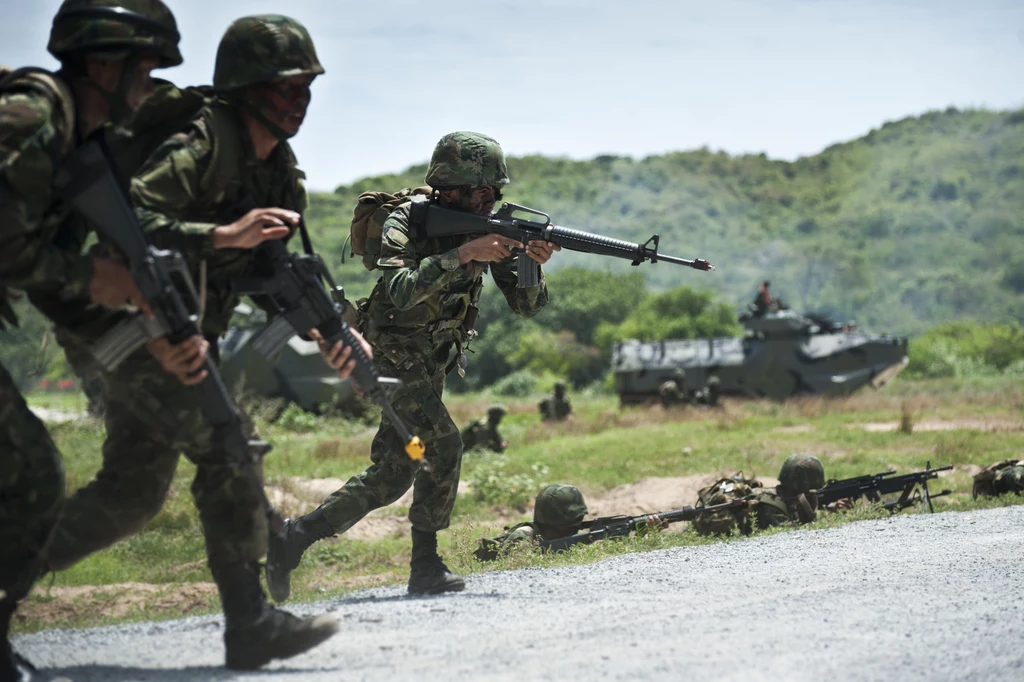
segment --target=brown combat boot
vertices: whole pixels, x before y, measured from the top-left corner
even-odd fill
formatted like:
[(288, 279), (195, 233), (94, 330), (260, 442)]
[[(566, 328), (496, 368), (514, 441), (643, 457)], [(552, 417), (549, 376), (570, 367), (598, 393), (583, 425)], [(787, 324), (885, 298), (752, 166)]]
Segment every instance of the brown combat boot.
[(465, 587), (465, 582), (461, 577), (451, 572), (437, 553), (437, 538), (435, 532), (424, 532), (413, 529), (412, 534), (413, 543), (410, 576), (408, 584), (408, 593), (412, 595), (441, 594), (439, 593), (462, 591)]
[(226, 667), (235, 670), (254, 670), (275, 659), (289, 658), (309, 650), (335, 634), (339, 628), (338, 621), (330, 615), (301, 618), (268, 605), (259, 582), (259, 566), (255, 562), (223, 565), (212, 569), (221, 597), (225, 619), (224, 637), (226, 653)]

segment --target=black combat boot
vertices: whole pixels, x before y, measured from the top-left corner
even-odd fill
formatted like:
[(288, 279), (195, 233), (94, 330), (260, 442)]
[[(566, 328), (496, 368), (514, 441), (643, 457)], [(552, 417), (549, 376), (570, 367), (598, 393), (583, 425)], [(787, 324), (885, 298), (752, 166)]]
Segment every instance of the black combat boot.
[(443, 562), (437, 552), (437, 538), (435, 532), (424, 532), (413, 529), (412, 534), (413, 543), (411, 561), (411, 569), (407, 592), (414, 595), (433, 594), (448, 592), (462, 591), (465, 587), (465, 581), (459, 576), (454, 574)]
[(29, 682), (34, 679), (33, 673), (37, 671), (33, 665), (14, 652), (9, 640), (9, 633), (10, 623), (17, 606), (15, 601), (3, 598), (0, 602), (0, 635), (2, 635), (2, 642), (0, 642), (0, 682)]
[(295, 520), (286, 520), (282, 531), (278, 534), (270, 534), (266, 564), (266, 579), (268, 588), (273, 599), (279, 603), (286, 601), (290, 594), (290, 574), (299, 564), (304, 551), (316, 541), (334, 536), (334, 530), (323, 514), (319, 507), (314, 511)]
[(335, 634), (339, 628), (337, 620), (329, 615), (301, 618), (268, 605), (259, 582), (259, 565), (255, 562), (223, 565), (211, 569), (219, 589), (225, 617), (224, 637), (226, 653), (226, 667), (235, 670), (254, 670), (274, 659), (288, 658), (307, 651)]

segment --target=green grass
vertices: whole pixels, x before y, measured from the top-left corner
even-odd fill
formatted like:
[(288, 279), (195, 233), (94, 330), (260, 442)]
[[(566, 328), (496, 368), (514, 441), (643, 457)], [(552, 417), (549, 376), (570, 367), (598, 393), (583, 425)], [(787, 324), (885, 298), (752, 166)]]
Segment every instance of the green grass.
[[(738, 470), (772, 477), (790, 452), (809, 452), (823, 459), (828, 477), (840, 478), (896, 468), (899, 472), (921, 469), (929, 459), (933, 465), (984, 465), (1024, 453), (1024, 395), (1011, 378), (899, 381), (880, 393), (866, 392), (843, 400), (805, 399), (781, 404), (758, 401), (729, 401), (723, 409), (665, 411), (659, 406), (619, 407), (613, 395), (574, 396), (575, 418), (563, 424), (541, 424), (536, 415), (537, 397), (505, 402), (511, 412), (501, 427), (512, 447), (504, 458), (471, 453), (464, 459), (463, 480), (479, 480), (496, 471), (535, 491), (551, 482), (571, 482), (590, 496), (647, 477), (679, 476)], [(200, 527), (189, 490), (195, 468), (183, 458), (163, 511), (141, 532), (40, 583), (21, 611), (17, 629), (23, 632), (56, 625), (87, 626), (127, 620), (172, 617), (215, 610), (218, 602), (212, 591), (178, 601), (154, 598), (110, 615), (118, 595), (67, 596), (64, 588), (136, 582), (163, 585), (172, 593), (194, 583), (209, 582)], [(520, 549), (494, 563), (482, 564), (471, 558), (478, 537), (496, 534), (507, 521), (529, 516), (510, 491), (505, 500), (499, 487), (486, 501), (471, 490), (456, 501), (451, 531), (440, 534), (442, 550), (453, 569), (465, 573), (526, 566), (549, 566), (588, 562), (619, 553), (731, 540), (702, 538), (687, 528), (576, 548), (567, 554), (541, 555)], [(276, 446), (265, 462), (267, 483), (278, 484), (293, 476), (346, 478), (364, 469), (374, 428), (338, 419), (320, 418), (296, 431), (258, 419), (260, 434)], [(316, 544), (308, 553), (293, 579), (295, 602), (322, 599), (367, 586), (405, 581), (410, 544), (407, 536), (364, 541), (345, 538)], [(87, 483), (99, 467), (103, 424), (90, 420), (50, 427), (65, 457), (69, 492)], [(936, 500), (936, 510), (971, 510), (1022, 502), (1019, 496), (979, 501), (970, 500), (971, 475), (961, 468), (932, 488), (954, 487), (956, 495)], [(448, 401), (457, 424), (481, 415), (494, 397), (486, 393), (454, 395)], [(849, 513), (823, 515), (810, 529), (831, 527), (886, 513), (868, 508)], [(912, 433), (867, 431), (863, 424), (899, 422), (903, 414), (909, 415)], [(954, 422), (985, 429), (925, 430), (929, 424)]]

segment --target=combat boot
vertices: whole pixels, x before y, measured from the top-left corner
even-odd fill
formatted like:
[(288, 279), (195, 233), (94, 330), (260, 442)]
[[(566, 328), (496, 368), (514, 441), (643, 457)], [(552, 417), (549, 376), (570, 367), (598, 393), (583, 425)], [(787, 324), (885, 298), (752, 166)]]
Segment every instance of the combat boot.
[(223, 565), (212, 569), (220, 594), (224, 612), (225, 624), (224, 638), (226, 654), (226, 667), (235, 670), (252, 670), (257, 669), (274, 659), (284, 659), (300, 654), (323, 642), (339, 630), (338, 620), (328, 615), (300, 618), (271, 606), (267, 603), (259, 581), (259, 567), (256, 562)]
[(279, 603), (286, 601), (290, 594), (290, 574), (299, 564), (304, 551), (316, 541), (333, 536), (335, 531), (322, 513), (322, 509), (318, 508), (312, 512), (295, 520), (286, 520), (282, 531), (278, 534), (272, 534), (269, 540), (265, 573), (268, 588), (273, 599)]
[(451, 572), (437, 553), (437, 538), (435, 532), (424, 532), (413, 529), (412, 534), (413, 544), (411, 560), (411, 568), (408, 586), (408, 593), (413, 595), (434, 594), (461, 591), (465, 588), (465, 582), (461, 577)]

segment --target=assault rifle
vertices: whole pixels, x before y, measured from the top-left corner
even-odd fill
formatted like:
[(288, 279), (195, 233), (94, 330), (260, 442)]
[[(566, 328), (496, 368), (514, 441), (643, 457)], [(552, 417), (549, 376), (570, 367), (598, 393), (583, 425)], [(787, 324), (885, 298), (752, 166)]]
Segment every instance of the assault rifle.
[(542, 550), (555, 551), (565, 550), (577, 544), (587, 544), (613, 537), (625, 537), (640, 528), (646, 527), (651, 521), (651, 516), (657, 516), (660, 523), (671, 523), (693, 520), (702, 514), (726, 510), (737, 510), (748, 507), (747, 499), (738, 499), (722, 504), (705, 507), (695, 507), (689, 506), (670, 511), (631, 517), (621, 516), (600, 517), (582, 525), (587, 531), (570, 536), (542, 541), (539, 546)]
[[(102, 240), (115, 246), (126, 259), (135, 282), (154, 314), (152, 321), (140, 313), (130, 316), (102, 338), (92, 350), (99, 364), (109, 371), (147, 341), (166, 336), (171, 343), (178, 343), (200, 333), (197, 322), (199, 303), (186, 263), (178, 252), (158, 249), (148, 243), (121, 184), (113, 171), (114, 166), (102, 141), (97, 136), (79, 147), (66, 161), (55, 176), (55, 187), (64, 201), (94, 224)], [(252, 462), (271, 448), (264, 441), (250, 441), (239, 410), (232, 399), (212, 358), (208, 354), (200, 370), (208, 373), (204, 380), (192, 388), (198, 395), (203, 414), (230, 458), (240, 462)]]
[[(537, 210), (507, 202), (493, 215), (485, 216), (444, 208), (432, 202), (426, 197), (412, 197), (409, 220), (420, 237), (431, 238), (456, 235), (497, 233), (525, 244), (531, 241), (549, 241), (565, 249), (630, 260), (634, 266), (646, 261), (653, 263), (661, 261), (687, 266), (702, 271), (714, 270), (714, 266), (704, 259), (686, 259), (658, 254), (660, 237), (656, 233), (645, 243), (634, 243), (569, 228), (552, 225), (549, 215)], [(518, 285), (520, 288), (539, 285), (539, 265), (525, 254), (520, 254), (517, 265)]]
[[(251, 347), (266, 358), (275, 355), (295, 333), (304, 335), (316, 328), (330, 349), (339, 341), (351, 348), (351, 357), (356, 363), (352, 376), (362, 391), (382, 409), (405, 444), (404, 449), (409, 458), (423, 463), (425, 447), (421, 439), (410, 432), (389, 401), (383, 385), (397, 383), (397, 379), (383, 378), (354, 336), (350, 327), (343, 318), (344, 289), (336, 284), (321, 257), (313, 251), (304, 223), (300, 217), (299, 227), (306, 253), (291, 253), (282, 240), (268, 240), (257, 247), (269, 265), (270, 276), (237, 278), (232, 283), (237, 293), (259, 297), (272, 303), (278, 313), (270, 324), (252, 340)], [(243, 214), (255, 206), (238, 207)]]
[[(953, 469), (951, 465), (932, 469), (929, 460), (925, 470), (897, 476), (893, 470), (841, 480), (832, 479), (822, 488), (815, 491), (820, 508), (844, 498), (858, 499), (862, 497), (872, 502), (882, 502), (882, 495), (900, 493), (896, 500), (884, 503), (884, 507), (892, 513), (899, 511), (919, 501), (923, 503), (929, 512), (933, 512), (932, 499), (951, 494), (952, 490), (946, 489), (939, 493), (931, 494), (928, 488), (928, 480), (937, 478), (939, 472)], [(920, 487), (920, 492), (914, 492)]]

